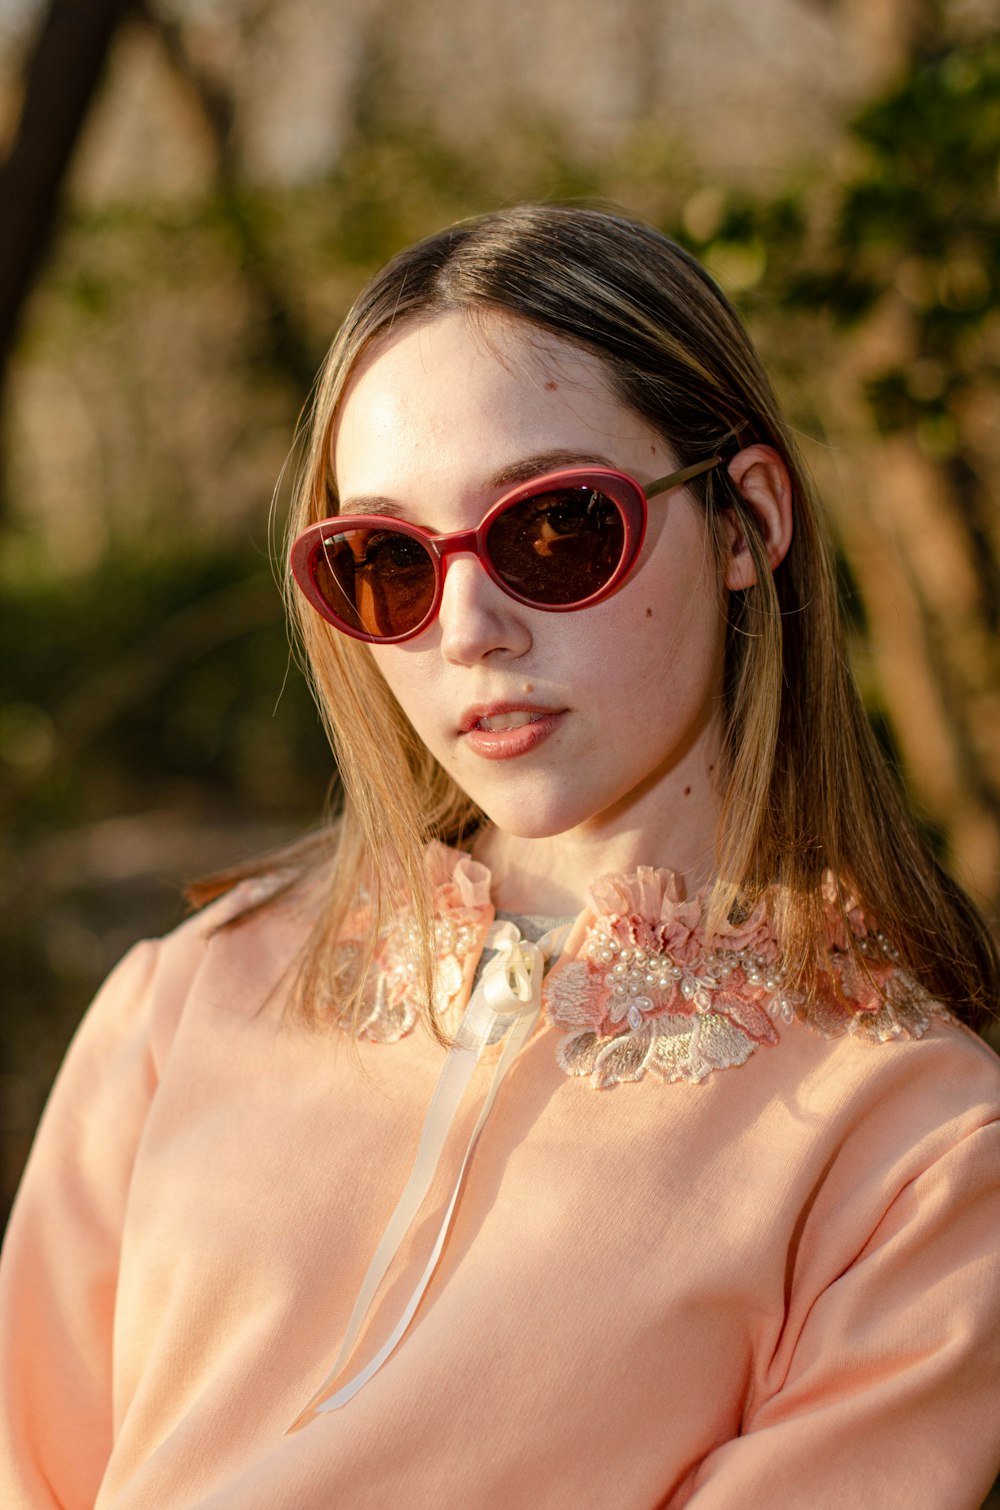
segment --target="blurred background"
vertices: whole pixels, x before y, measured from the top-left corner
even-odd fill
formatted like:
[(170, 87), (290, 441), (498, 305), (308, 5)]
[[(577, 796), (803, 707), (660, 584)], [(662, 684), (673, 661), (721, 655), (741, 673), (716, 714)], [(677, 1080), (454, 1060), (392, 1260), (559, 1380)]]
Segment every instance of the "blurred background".
[(601, 198), (648, 219), (695, 250), (742, 309), (765, 356), (829, 505), (854, 656), (872, 719), (940, 852), (993, 914), (1000, 900), (1000, 518), (1000, 311), (1000, 14), (985, 0), (417, 0), (0, 0), (0, 380), (3, 402), (0, 490), (0, 938), (3, 1196), (9, 1197), (55, 1068), (95, 985), (130, 942), (180, 919), (182, 881), (297, 835), (316, 821), (331, 788), (332, 764), (287, 641), (271, 558), (284, 507), (270, 503), (314, 369), (364, 275), (403, 244), (457, 217), (525, 198)]

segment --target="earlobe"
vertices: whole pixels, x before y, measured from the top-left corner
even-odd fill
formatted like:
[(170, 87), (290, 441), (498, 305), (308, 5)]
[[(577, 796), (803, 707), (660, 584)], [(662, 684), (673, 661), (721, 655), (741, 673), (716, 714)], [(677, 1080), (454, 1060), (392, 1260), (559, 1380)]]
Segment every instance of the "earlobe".
[[(772, 572), (784, 558), (791, 542), (793, 526), (792, 486), (787, 469), (779, 453), (771, 446), (755, 444), (740, 451), (728, 465), (729, 475), (756, 520)], [(727, 522), (729, 532), (724, 577), (725, 586), (733, 591), (755, 586), (756, 568), (737, 516), (731, 513)]]

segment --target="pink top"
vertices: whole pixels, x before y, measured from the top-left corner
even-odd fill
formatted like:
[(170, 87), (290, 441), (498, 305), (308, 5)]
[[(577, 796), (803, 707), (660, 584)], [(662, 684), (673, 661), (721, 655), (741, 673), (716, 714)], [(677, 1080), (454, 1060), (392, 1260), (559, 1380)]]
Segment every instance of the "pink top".
[[(218, 930), (249, 899), (245, 887), (159, 942), (138, 945), (112, 975), (81, 1027), (50, 1100), (11, 1223), (0, 1282), (3, 1376), (0, 1506), (112, 1510), (359, 1510), (364, 1507), (608, 1510), (885, 1507), (978, 1510), (1000, 1464), (1000, 1061), (975, 1035), (938, 1013), (873, 937), (865, 955), (890, 1000), (881, 1010), (832, 937), (832, 962), (856, 1008), (796, 1000), (784, 987), (774, 942), (758, 917), (706, 948), (697, 902), (678, 902), (666, 872), (602, 880), (545, 982), (545, 1019), (514, 1061), (476, 1147), (437, 1270), (396, 1352), (346, 1405), (288, 1429), (329, 1372), (374, 1250), (408, 1176), (445, 1054), (414, 1022), (401, 918), (380, 945), (365, 1030), (353, 1049), (340, 1031), (306, 1031), (284, 1013), (286, 982), (307, 925), (301, 904), (280, 901), (240, 927)], [(486, 1049), (453, 1125), (429, 1193), (376, 1298), (348, 1364), (352, 1374), (378, 1351), (417, 1285), (501, 1045)], [(434, 850), (444, 1007), (461, 1011), (492, 915), (486, 873), (469, 858)], [(361, 906), (342, 947), (364, 934)]]

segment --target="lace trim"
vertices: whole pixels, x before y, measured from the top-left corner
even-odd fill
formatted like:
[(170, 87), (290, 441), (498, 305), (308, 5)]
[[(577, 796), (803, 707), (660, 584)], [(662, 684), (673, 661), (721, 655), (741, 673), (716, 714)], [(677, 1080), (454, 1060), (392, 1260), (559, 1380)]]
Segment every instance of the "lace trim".
[[(437, 843), (428, 847), (427, 864), (433, 913), (434, 1003), (442, 1019), (464, 999), (493, 917), (488, 870), (464, 854), (459, 855)], [(354, 1030), (357, 1036), (383, 1043), (396, 1042), (411, 1031), (417, 1022), (419, 931), (412, 915), (404, 914), (394, 918), (378, 939), (362, 996), (363, 1013)], [(360, 906), (330, 960), (331, 1015), (336, 1025), (349, 1030), (351, 1025), (342, 1005), (350, 982), (356, 979), (358, 962), (367, 946), (368, 906)]]
[[(757, 1049), (779, 1043), (778, 1023), (802, 1022), (828, 1039), (848, 1033), (872, 1044), (924, 1035), (932, 1019), (952, 1016), (903, 968), (882, 934), (870, 931), (860, 911), (849, 914), (851, 941), (838, 911), (829, 907), (830, 969), (808, 1001), (789, 987), (778, 944), (763, 904), (741, 923), (727, 922), (709, 942), (703, 930), (702, 896), (682, 900), (674, 873), (642, 866), (633, 875), (601, 877), (592, 888), (593, 915), (578, 955), (560, 959), (546, 979), (542, 996), (547, 1021), (562, 1032), (556, 1047), (557, 1062), (567, 1075), (588, 1077), (596, 1089), (651, 1076), (662, 1080), (699, 1082), (716, 1070), (744, 1064)], [(469, 857), (436, 844), (427, 852), (434, 913), (435, 1007), (443, 1015), (456, 1009), (467, 995), (493, 914), (487, 870)], [(418, 933), (414, 918), (405, 914), (393, 920), (377, 942), (363, 997), (364, 1013), (355, 1030), (358, 1036), (382, 1043), (396, 1042), (416, 1025)], [(334, 1021), (350, 1026), (336, 1006), (365, 946), (368, 909), (361, 906), (334, 955), (331, 970)], [(864, 962), (860, 969), (849, 948), (855, 941)]]
[(664, 1081), (701, 1081), (714, 1070), (744, 1064), (759, 1046), (772, 1047), (780, 1041), (775, 1019), (788, 1023), (799, 1020), (828, 1038), (850, 1033), (872, 1043), (923, 1035), (933, 1017), (950, 1017), (903, 968), (882, 934), (859, 934), (865, 924), (859, 913), (851, 916), (866, 969), (856, 966), (838, 917), (831, 919), (830, 972), (809, 1002), (787, 986), (779, 949), (763, 906), (741, 924), (727, 923), (709, 946), (702, 931), (702, 898), (677, 902), (673, 874), (644, 868), (631, 877), (604, 877), (593, 887), (597, 915), (578, 958), (554, 969), (542, 994), (549, 1022), (567, 1031), (557, 1044), (557, 1061), (568, 1075), (589, 1076), (595, 1089), (642, 1079), (648, 1073)]

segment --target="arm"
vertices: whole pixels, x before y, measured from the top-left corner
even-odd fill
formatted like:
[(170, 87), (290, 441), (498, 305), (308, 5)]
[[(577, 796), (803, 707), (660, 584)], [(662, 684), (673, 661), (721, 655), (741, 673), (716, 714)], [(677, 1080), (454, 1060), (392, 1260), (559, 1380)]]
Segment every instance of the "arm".
[(902, 1190), (853, 1264), (815, 1300), (798, 1332), (780, 1385), (750, 1410), (741, 1436), (712, 1452), (692, 1477), (691, 1510), (732, 1510), (732, 1506), (827, 1510), (866, 1505), (885, 1510), (978, 1510), (1000, 1468), (1000, 1123), (991, 1123), (963, 1138)]
[(134, 1156), (156, 1080), (148, 1037), (148, 1003), (158, 946), (138, 945), (109, 977), (77, 1032), (45, 1111), (10, 1221), (0, 1273), (0, 1503), (8, 1510), (58, 1506), (70, 1510), (92, 1506), (110, 1453), (112, 1437), (111, 1363), (113, 1318), (120, 1238)]

